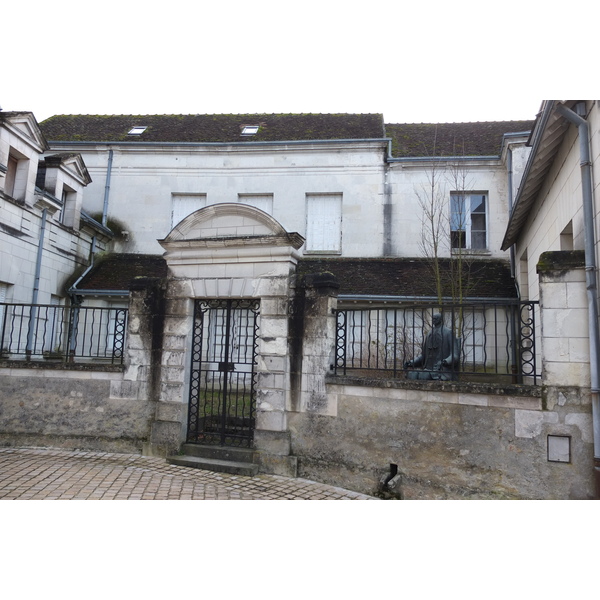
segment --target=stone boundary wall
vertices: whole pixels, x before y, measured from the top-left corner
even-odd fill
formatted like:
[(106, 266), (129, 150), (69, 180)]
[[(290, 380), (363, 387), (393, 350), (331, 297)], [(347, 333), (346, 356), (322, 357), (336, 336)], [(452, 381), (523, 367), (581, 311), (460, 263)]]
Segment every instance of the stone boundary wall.
[[(293, 454), (298, 456), (298, 476), (370, 494), (382, 492), (382, 482), (393, 480), (392, 497), (406, 499), (585, 499), (593, 497), (591, 419), (590, 399), (577, 388), (483, 385), (452, 382), (430, 382), (384, 381), (332, 376), (327, 379), (330, 414), (298, 413), (290, 416)], [(570, 440), (570, 462), (549, 462), (548, 435)]]
[(118, 366), (46, 364), (11, 361), (1, 361), (0, 366), (0, 444), (7, 446), (26, 446), (51, 447), (118, 452), (141, 452), (143, 443), (148, 438), (153, 414), (152, 404), (144, 397), (144, 392), (136, 382), (125, 379), (125, 368)]
[(46, 361), (0, 361), (0, 444), (11, 446), (23, 445), (118, 452), (143, 452), (150, 439), (152, 425), (156, 418), (156, 400), (160, 383), (160, 365), (162, 356), (164, 309), (162, 288), (165, 284), (157, 279), (140, 278), (133, 287), (130, 296), (126, 351), (123, 365), (112, 365), (101, 362), (57, 363)]

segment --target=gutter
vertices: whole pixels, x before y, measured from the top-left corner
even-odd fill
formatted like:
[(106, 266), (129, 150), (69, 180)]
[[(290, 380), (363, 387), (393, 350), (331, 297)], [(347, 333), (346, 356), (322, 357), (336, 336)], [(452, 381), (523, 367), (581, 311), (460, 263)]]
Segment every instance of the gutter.
[[(432, 303), (439, 304), (438, 296), (404, 296), (370, 295), (346, 294), (340, 294), (337, 301), (345, 302), (388, 303), (386, 302), (399, 303), (414, 302), (422, 304), (427, 303)], [(465, 303), (479, 303), (483, 302), (500, 303), (514, 303), (519, 301), (519, 298), (501, 297), (503, 298), (487, 297), (469, 297), (465, 299)], [(442, 302), (452, 302), (452, 298), (448, 297), (443, 297)]]
[(585, 254), (586, 285), (587, 289), (590, 356), (591, 386), (594, 451), (594, 472), (596, 487), (596, 498), (600, 499), (600, 418), (599, 383), (600, 366), (598, 362), (600, 347), (600, 334), (598, 326), (597, 281), (597, 271), (595, 251), (594, 205), (590, 153), (590, 135), (588, 123), (579, 113), (585, 114), (585, 103), (580, 103), (575, 106), (577, 113), (561, 104), (556, 105), (557, 112), (570, 122), (578, 127), (578, 131), (580, 146), (580, 159), (583, 211)]
[(486, 155), (484, 156), (455, 156), (415, 157), (408, 157), (394, 158), (390, 156), (387, 157), (387, 162), (393, 162), (400, 163), (404, 162), (408, 163), (415, 162), (427, 162), (435, 160), (436, 162), (441, 161), (461, 161), (472, 162), (479, 161), (500, 160), (500, 155)]
[(288, 146), (317, 145), (344, 143), (372, 143), (391, 142), (390, 138), (351, 138), (349, 139), (313, 140), (293, 140), (241, 142), (179, 142), (123, 141), (96, 141), (92, 140), (86, 141), (75, 141), (53, 140), (49, 141), (50, 146), (76, 146), (105, 145), (131, 147), (200, 147), (244, 147), (248, 146), (265, 147), (280, 145)]

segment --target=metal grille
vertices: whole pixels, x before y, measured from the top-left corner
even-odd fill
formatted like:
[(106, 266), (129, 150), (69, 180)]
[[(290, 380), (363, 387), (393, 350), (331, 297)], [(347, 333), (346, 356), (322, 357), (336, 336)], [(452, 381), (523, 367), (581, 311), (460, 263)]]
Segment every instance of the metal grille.
[(106, 360), (119, 365), (123, 362), (128, 310), (123, 308), (110, 308), (50, 305), (13, 304), (1, 303), (0, 308), (0, 358), (35, 360), (40, 359), (60, 361), (91, 360)]
[(195, 306), (187, 442), (193, 443), (251, 447), (255, 423), (257, 334), (258, 330), (259, 302), (255, 300), (197, 300)]
[(460, 361), (455, 375), (464, 380), (498, 382), (537, 382), (535, 314), (538, 306), (537, 302), (494, 303), (486, 302), (474, 304), (447, 304), (441, 307), (429, 305), (411, 305), (397, 307), (342, 309), (337, 311), (336, 361), (334, 367), (336, 373), (388, 377), (403, 377), (406, 372), (405, 363), (420, 355), (424, 338), (432, 326), (432, 315), (436, 312), (442, 313), (445, 326), (452, 329), (460, 344)]

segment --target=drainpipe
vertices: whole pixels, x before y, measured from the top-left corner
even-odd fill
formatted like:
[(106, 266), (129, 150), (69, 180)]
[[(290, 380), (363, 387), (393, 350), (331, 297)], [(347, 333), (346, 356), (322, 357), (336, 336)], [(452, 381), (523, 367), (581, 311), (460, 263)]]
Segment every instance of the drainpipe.
[(110, 187), (110, 183), (112, 170), (113, 156), (113, 150), (110, 148), (109, 153), (106, 180), (105, 188), (103, 209), (102, 218), (102, 225), (106, 227), (107, 219), (108, 208)]
[(598, 326), (597, 286), (595, 247), (594, 207), (590, 153), (589, 128), (587, 121), (579, 113), (585, 114), (585, 103), (580, 103), (576, 106), (577, 114), (563, 105), (557, 105), (557, 111), (569, 121), (578, 127), (580, 147), (580, 160), (583, 202), (583, 213), (585, 244), (585, 266), (588, 303), (591, 385), (593, 427), (594, 449), (594, 470), (596, 489), (596, 498), (600, 500), (600, 422), (599, 379), (600, 368), (598, 362), (600, 346), (600, 336)]
[[(512, 313), (511, 324), (511, 331), (512, 341), (511, 345), (512, 375), (512, 383), (522, 383), (521, 369), (517, 368), (519, 357), (517, 350), (517, 319), (520, 318), (520, 307), (510, 309)], [(512, 148), (508, 144), (507, 149), (508, 190), (508, 198), (509, 218), (512, 213), (513, 205), (513, 161)], [(510, 248), (510, 266), (511, 276), (517, 289), (519, 301), (521, 299), (520, 292), (516, 278), (515, 257), (515, 247), (513, 243)]]
[(37, 315), (37, 305), (43, 253), (43, 249), (48, 210), (45, 207), (42, 211), (41, 219), (39, 243), (37, 253), (32, 300), (28, 330), (26, 348), (26, 353), (27, 359), (30, 359), (33, 348), (33, 341), (35, 329), (35, 323)]
[[(512, 148), (508, 145), (507, 152), (508, 183), (508, 198), (509, 218), (512, 213), (513, 205), (513, 161)], [(510, 249), (510, 261), (511, 275), (515, 280), (515, 248), (513, 243)]]

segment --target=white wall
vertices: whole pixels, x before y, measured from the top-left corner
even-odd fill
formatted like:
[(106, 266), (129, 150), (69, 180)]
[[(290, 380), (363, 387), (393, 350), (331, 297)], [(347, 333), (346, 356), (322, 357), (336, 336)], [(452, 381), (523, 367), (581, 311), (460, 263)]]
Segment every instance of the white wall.
[[(325, 144), (305, 144), (268, 146), (183, 146), (145, 147), (113, 146), (114, 152), (108, 215), (122, 222), (132, 234), (124, 252), (162, 254), (161, 248), (156, 240), (165, 238), (171, 228), (172, 194), (206, 194), (206, 204), (237, 202), (239, 194), (273, 194), (273, 216), (290, 232), (306, 233), (306, 193), (342, 193), (343, 254), (351, 256), (381, 256), (383, 240), (383, 155), (385, 143), (371, 142), (343, 144), (333, 142)], [(93, 182), (84, 191), (84, 209), (90, 212), (102, 212), (109, 150), (104, 146), (86, 145), (69, 147), (61, 144), (60, 151), (75, 150), (82, 153)]]
[[(465, 160), (465, 166), (462, 173), (455, 177), (450, 162), (439, 162), (436, 166), (436, 188), (445, 200), (444, 213), (447, 224), (450, 217), (450, 193), (454, 191), (479, 191), (488, 193), (487, 220), (488, 250), (475, 252), (478, 256), (508, 259), (508, 253), (501, 251), (500, 246), (508, 223), (507, 174), (506, 167), (498, 160)], [(428, 161), (408, 161), (392, 163), (389, 179), (392, 192), (392, 235), (394, 254), (401, 256), (423, 256), (420, 242), (423, 229), (422, 220), (422, 210), (419, 205), (419, 195), (430, 194), (432, 163)], [(448, 237), (441, 251), (441, 256), (450, 256)]]
[[(561, 247), (561, 234), (572, 222), (573, 250), (584, 250), (584, 238), (579, 141), (577, 129), (573, 124), (567, 132), (563, 143), (527, 220), (521, 237), (516, 245), (517, 261), (526, 256), (521, 265), (527, 268), (527, 276), (529, 287), (529, 300), (539, 300), (539, 288), (536, 267), (541, 253), (548, 251), (558, 251), (565, 248)], [(593, 179), (595, 186), (594, 194), (597, 198), (600, 182), (600, 137), (598, 133), (600, 118), (598, 107), (594, 102), (588, 121), (592, 133), (591, 148)], [(598, 222), (598, 203), (596, 202), (595, 215)], [(521, 274), (519, 278), (520, 284), (525, 277)]]

